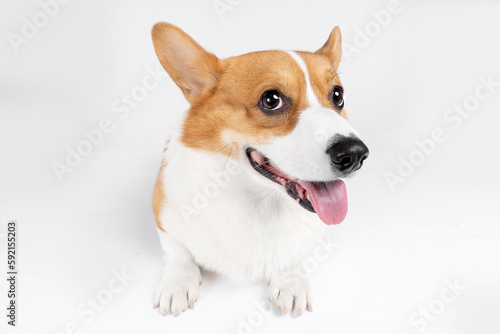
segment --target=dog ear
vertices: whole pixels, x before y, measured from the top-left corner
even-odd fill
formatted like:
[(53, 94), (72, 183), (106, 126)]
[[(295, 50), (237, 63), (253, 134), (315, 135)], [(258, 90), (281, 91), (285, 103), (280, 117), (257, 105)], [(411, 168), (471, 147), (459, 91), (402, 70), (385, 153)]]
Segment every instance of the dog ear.
[(340, 30), (337, 25), (331, 32), (328, 39), (324, 45), (314, 53), (327, 57), (330, 60), (334, 67), (337, 68), (342, 56), (342, 47), (341, 34)]
[(179, 28), (171, 24), (163, 22), (156, 23), (152, 30), (152, 38), (156, 54), (161, 64), (175, 83), (179, 86), (189, 103), (193, 103), (196, 98), (215, 85), (218, 81), (221, 71), (221, 61), (214, 55), (205, 50), (187, 34)]

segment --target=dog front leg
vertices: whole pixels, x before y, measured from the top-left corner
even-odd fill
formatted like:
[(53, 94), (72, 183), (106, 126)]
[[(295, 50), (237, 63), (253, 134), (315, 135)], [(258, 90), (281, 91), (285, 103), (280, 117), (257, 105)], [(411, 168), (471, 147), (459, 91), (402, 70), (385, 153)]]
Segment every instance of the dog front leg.
[(281, 310), (282, 314), (286, 314), (288, 312), (295, 312), (298, 317), (307, 309), (307, 311), (312, 312), (312, 307), (310, 295), (310, 288), (306, 277), (300, 266), (277, 273), (270, 278), (269, 283), (269, 299), (271, 303), (271, 309), (275, 306)]
[(166, 266), (165, 266), (162, 279), (158, 287), (155, 297), (155, 308), (159, 308), (161, 313), (165, 315), (172, 313), (177, 316), (189, 307), (191, 310), (194, 306), (194, 302), (198, 299), (201, 282), (201, 276), (199, 268), (188, 249), (165, 232), (159, 231), (161, 243), (166, 255)]

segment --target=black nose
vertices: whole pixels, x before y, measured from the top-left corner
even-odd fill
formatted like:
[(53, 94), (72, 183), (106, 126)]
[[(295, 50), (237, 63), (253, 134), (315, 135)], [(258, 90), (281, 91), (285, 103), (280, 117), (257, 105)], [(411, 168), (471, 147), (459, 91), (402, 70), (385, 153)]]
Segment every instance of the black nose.
[(362, 141), (355, 137), (346, 137), (342, 136), (342, 138), (335, 141), (328, 149), (326, 153), (330, 155), (332, 164), (336, 169), (346, 174), (348, 174), (361, 168), (363, 161), (369, 156), (369, 151), (366, 145)]

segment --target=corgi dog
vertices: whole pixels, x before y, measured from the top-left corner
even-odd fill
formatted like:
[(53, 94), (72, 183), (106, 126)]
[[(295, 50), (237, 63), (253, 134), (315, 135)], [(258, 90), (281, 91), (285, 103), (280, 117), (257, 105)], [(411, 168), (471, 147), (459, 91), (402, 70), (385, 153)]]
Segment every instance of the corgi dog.
[(167, 142), (153, 196), (153, 210), (160, 239), (167, 261), (155, 298), (155, 305), (163, 315), (172, 314), (176, 316), (188, 308), (192, 309), (198, 297), (202, 278), (200, 268), (222, 274), (242, 282), (267, 281), (271, 308), (276, 307), (284, 314), (289, 312), (299, 316), (306, 310), (312, 311), (310, 289), (301, 263), (312, 251), (325, 227), (342, 222), (347, 214), (347, 194), (343, 179), (360, 169), (370, 151), (346, 119), (344, 107), (344, 91), (337, 72), (341, 56), (341, 35), (338, 27), (334, 28), (325, 44), (315, 52), (293, 51), (260, 51), (222, 59), (208, 52), (180, 28), (161, 21), (152, 28), (152, 38), (156, 54), (162, 66), (180, 89), (190, 105), (179, 129), (173, 133)]

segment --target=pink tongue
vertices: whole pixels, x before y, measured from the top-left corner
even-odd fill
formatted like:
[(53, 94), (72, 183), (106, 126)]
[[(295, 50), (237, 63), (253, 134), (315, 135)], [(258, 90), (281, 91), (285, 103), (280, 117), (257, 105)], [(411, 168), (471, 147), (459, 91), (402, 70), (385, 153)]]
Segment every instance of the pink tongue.
[(348, 207), (347, 200), (347, 194), (345, 184), (342, 180), (337, 180), (333, 182), (312, 184), (308, 182), (301, 182), (301, 184), (306, 190), (311, 200), (311, 204), (318, 215), (323, 222), (328, 225), (339, 224), (345, 219)]

